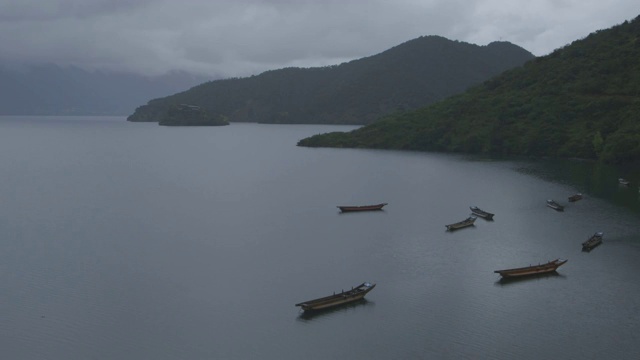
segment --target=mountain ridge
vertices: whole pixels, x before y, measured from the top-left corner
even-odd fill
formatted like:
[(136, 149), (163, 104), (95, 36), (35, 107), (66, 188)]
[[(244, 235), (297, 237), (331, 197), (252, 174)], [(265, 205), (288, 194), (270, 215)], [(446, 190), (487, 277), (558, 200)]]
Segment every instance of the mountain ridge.
[(300, 146), (323, 147), (352, 147), (534, 156), (575, 157), (613, 162), (640, 161), (640, 60), (640, 16), (632, 20), (605, 30), (599, 30), (551, 53), (528, 62), (522, 67), (511, 69), (462, 93), (414, 111), (389, 116), (380, 121), (348, 133), (318, 135), (299, 141)]
[(198, 85), (186, 91), (162, 98), (152, 100), (140, 107), (129, 117), (129, 121), (157, 121), (169, 107), (183, 103), (200, 106), (210, 113), (223, 116), (232, 122), (344, 124), (367, 124), (375, 121), (381, 116), (398, 111), (410, 110), (442, 99), (483, 81), (507, 69), (519, 66), (534, 57), (531, 53), (515, 45), (505, 42), (482, 46), (451, 40), (438, 36), (423, 36), (400, 44), (380, 53), (336, 65), (312, 68), (286, 68), (266, 71), (252, 77), (217, 80)]

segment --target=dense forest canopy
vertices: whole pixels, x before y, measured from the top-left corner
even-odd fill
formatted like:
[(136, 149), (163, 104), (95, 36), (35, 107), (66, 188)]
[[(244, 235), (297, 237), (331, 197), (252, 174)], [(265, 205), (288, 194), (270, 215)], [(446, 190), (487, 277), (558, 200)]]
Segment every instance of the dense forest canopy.
[(521, 67), (510, 70), (463, 93), (419, 110), (391, 115), (380, 121), (348, 133), (334, 133), (315, 136), (298, 142), (300, 146), (356, 147), (540, 156), (589, 158), (613, 162), (640, 161), (640, 16), (633, 20), (606, 30), (601, 30), (543, 57), (530, 61)]
[(180, 104), (176, 106), (170, 107), (159, 120), (159, 125), (168, 126), (219, 126), (230, 125), (222, 116), (209, 114), (203, 109), (198, 106), (195, 106), (187, 104)]
[(484, 47), (450, 40), (436, 36), (426, 36), (409, 41), (379, 54), (338, 65), (318, 68), (290, 68), (268, 71), (256, 76), (207, 82), (181, 93), (151, 101), (146, 105), (139, 107), (128, 121), (158, 121), (170, 107), (183, 103), (198, 105), (209, 113), (222, 116), (232, 122), (349, 124), (368, 124), (387, 114), (419, 108), (460, 92), (508, 69), (521, 65), (535, 56), (516, 45), (505, 42), (494, 42)]

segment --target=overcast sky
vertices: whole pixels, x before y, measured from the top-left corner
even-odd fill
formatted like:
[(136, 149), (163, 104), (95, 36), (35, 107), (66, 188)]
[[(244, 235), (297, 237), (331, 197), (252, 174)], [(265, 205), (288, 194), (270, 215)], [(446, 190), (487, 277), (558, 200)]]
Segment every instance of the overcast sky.
[(0, 0), (0, 61), (19, 63), (38, 63), (49, 62), (61, 65), (75, 65), (87, 69), (113, 69), (153, 75), (173, 70), (184, 70), (214, 77), (232, 77), (256, 74), (266, 70), (294, 66), (308, 67), (330, 65), (379, 53), (401, 43), (423, 35), (438, 35), (451, 39), (482, 45), (498, 40), (513, 42), (540, 57), (600, 29), (605, 29), (640, 15), (640, 1), (636, 0), (291, 0)]

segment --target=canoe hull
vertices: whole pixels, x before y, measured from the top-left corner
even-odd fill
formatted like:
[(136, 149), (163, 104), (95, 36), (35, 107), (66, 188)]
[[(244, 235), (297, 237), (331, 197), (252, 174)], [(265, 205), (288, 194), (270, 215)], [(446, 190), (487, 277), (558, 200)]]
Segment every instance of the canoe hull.
[(465, 220), (455, 223), (447, 225), (445, 225), (448, 231), (456, 230), (459, 229), (471, 226), (473, 226), (476, 219), (476, 218), (477, 217), (474, 216), (470, 217)]
[(593, 235), (586, 241), (582, 243), (582, 250), (585, 251), (589, 251), (601, 244), (602, 242), (603, 233), (602, 232), (598, 232)]
[(478, 216), (483, 218), (487, 220), (493, 220), (493, 218), (494, 214), (492, 213), (487, 212), (475, 206), (471, 206), (470, 208), (472, 212), (475, 216)]
[(567, 260), (556, 259), (545, 264), (530, 266), (526, 267), (509, 269), (500, 270), (496, 270), (493, 272), (500, 274), (504, 278), (509, 278), (531, 276), (548, 273), (555, 272), (557, 268), (561, 266), (567, 262)]
[(350, 303), (364, 299), (365, 294), (361, 294), (356, 296), (346, 297), (342, 299), (336, 299), (322, 303), (318, 304), (310, 305), (299, 305), (305, 311), (314, 311), (321, 310)]
[(376, 284), (367, 283), (363, 283), (349, 291), (344, 291), (340, 293), (316, 299), (311, 300), (296, 304), (294, 305), (300, 307), (305, 311), (316, 311), (338, 306), (362, 300), (366, 294), (375, 288)]
[(369, 211), (373, 211), (382, 210), (382, 208), (388, 203), (383, 203), (379, 204), (372, 205), (356, 206), (337, 206), (340, 210), (342, 212), (352, 212)]
[(576, 194), (575, 194), (569, 197), (568, 196), (568, 201), (571, 202), (575, 202), (582, 199), (583, 197), (584, 196), (580, 193)]
[(564, 206), (561, 205), (552, 200), (547, 200), (547, 206), (557, 211), (564, 211)]

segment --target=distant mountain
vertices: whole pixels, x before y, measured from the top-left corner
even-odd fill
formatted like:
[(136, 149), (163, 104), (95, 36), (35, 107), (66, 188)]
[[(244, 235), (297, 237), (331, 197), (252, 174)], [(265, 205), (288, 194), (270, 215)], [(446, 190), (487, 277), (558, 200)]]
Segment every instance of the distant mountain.
[(533, 156), (575, 157), (617, 162), (640, 161), (640, 16), (633, 20), (606, 30), (598, 31), (550, 54), (526, 63), (523, 67), (511, 70), (463, 93), (428, 107), (411, 112), (390, 116), (383, 120), (348, 133), (335, 133), (315, 136), (298, 142), (300, 146), (355, 147), (520, 155)]
[(141, 103), (153, 98), (182, 91), (210, 79), (181, 72), (176, 72), (154, 77), (147, 77), (133, 74), (101, 71), (89, 72), (76, 67), (62, 67), (50, 64), (35, 66), (13, 66), (0, 64), (0, 115), (129, 115)]
[(232, 122), (349, 124), (369, 124), (385, 114), (415, 109), (463, 91), (472, 85), (477, 84), (508, 69), (521, 65), (534, 57), (531, 53), (515, 45), (505, 42), (494, 42), (484, 47), (451, 40), (436, 36), (426, 36), (409, 41), (379, 54), (339, 65), (317, 68), (290, 68), (268, 71), (253, 77), (212, 81), (174, 95), (150, 101), (147, 105), (141, 106), (129, 117), (128, 121), (158, 121), (171, 106), (186, 104), (201, 106), (210, 113), (220, 115)]

